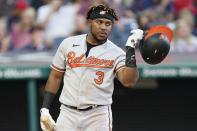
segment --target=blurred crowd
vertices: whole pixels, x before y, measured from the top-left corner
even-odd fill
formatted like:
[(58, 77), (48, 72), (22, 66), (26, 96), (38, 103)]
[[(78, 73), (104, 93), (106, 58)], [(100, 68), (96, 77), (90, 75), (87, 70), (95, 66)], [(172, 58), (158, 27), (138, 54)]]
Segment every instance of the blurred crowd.
[(116, 9), (119, 16), (119, 21), (114, 25), (109, 39), (120, 47), (124, 49), (125, 42), (130, 34), (130, 30), (138, 28), (142, 29), (145, 31), (156, 25), (165, 25), (169, 27), (173, 30), (174, 34), (171, 44), (171, 52), (197, 52), (197, 0), (35, 0), (30, 3), (28, 0), (0, 0), (0, 53), (19, 51), (55, 51), (64, 38), (74, 35), (82, 34), (88, 32), (88, 28), (85, 15), (89, 6), (96, 4), (108, 4)]

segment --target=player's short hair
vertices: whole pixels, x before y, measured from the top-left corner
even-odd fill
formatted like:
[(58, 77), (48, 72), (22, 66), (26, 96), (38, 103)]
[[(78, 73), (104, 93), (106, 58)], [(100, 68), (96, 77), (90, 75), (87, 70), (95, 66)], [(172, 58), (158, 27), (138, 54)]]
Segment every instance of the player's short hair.
[(103, 18), (109, 19), (113, 22), (114, 20), (118, 21), (118, 16), (116, 10), (108, 6), (103, 4), (98, 4), (100, 5), (95, 5), (90, 7), (87, 12), (86, 15), (86, 19), (90, 19), (94, 20), (92, 19)]

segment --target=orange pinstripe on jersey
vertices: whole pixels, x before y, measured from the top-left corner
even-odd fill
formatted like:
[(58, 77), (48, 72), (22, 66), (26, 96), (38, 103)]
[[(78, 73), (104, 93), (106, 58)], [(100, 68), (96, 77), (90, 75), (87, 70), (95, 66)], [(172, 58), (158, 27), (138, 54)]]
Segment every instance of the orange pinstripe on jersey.
[(65, 71), (67, 69), (61, 69), (57, 67), (53, 64), (50, 65), (55, 69), (59, 71)]
[(121, 69), (127, 66), (124, 65), (119, 67), (114, 71), (117, 72)]
[(111, 126), (110, 115), (110, 110), (108, 105), (108, 109), (109, 119), (109, 131), (111, 131), (111, 127), (110, 124)]

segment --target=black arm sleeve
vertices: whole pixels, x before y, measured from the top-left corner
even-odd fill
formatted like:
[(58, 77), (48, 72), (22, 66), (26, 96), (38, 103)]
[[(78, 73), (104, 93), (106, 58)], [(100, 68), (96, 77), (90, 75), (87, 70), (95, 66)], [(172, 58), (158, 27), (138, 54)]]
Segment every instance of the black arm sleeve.
[(136, 60), (135, 53), (135, 49), (129, 46), (126, 46), (126, 67), (136, 67)]
[(52, 103), (55, 96), (56, 95), (45, 90), (44, 94), (44, 98), (42, 108), (46, 108), (49, 109)]

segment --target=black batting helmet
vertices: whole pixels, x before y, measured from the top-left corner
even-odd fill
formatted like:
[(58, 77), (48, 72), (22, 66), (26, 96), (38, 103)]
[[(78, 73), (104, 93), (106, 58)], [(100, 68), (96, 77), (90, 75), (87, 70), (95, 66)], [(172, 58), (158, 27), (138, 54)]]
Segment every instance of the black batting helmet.
[(170, 44), (173, 34), (172, 30), (169, 28), (165, 26), (161, 25), (157, 25), (157, 26), (152, 27), (144, 36), (143, 40), (140, 42), (139, 47), (139, 48), (141, 55), (145, 62), (147, 62), (149, 64), (157, 64), (164, 60), (164, 59), (167, 55), (170, 49)]

